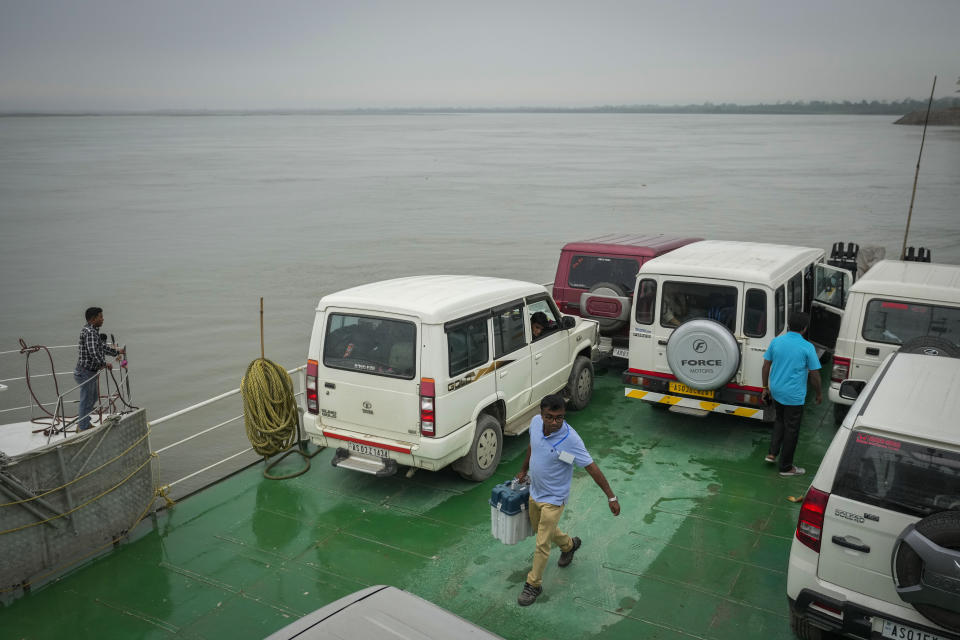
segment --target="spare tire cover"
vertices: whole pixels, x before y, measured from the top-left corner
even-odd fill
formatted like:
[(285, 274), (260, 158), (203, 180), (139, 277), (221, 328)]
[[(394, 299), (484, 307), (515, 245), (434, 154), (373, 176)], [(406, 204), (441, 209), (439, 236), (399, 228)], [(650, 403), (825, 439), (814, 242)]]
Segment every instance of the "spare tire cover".
[(671, 335), (666, 346), (666, 354), (669, 367), (678, 380), (692, 388), (702, 390), (710, 390), (719, 388), (733, 378), (740, 366), (740, 348), (732, 333), (723, 325), (715, 321), (707, 319), (694, 319), (681, 324)]
[(960, 357), (960, 349), (948, 340), (935, 336), (922, 336), (906, 341), (900, 348), (900, 352), (947, 357)]

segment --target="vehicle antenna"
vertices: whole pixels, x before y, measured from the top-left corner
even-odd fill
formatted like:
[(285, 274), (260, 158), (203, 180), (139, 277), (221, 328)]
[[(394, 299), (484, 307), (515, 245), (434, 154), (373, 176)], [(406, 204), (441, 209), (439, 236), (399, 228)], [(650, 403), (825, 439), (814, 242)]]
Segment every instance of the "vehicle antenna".
[(936, 74), (934, 78), (925, 118), (920, 150), (917, 163), (910, 204), (900, 259), (901, 261), (905, 259), (906, 254), (907, 240), (909, 231), (918, 179), (920, 164), (930, 112), (936, 83)]

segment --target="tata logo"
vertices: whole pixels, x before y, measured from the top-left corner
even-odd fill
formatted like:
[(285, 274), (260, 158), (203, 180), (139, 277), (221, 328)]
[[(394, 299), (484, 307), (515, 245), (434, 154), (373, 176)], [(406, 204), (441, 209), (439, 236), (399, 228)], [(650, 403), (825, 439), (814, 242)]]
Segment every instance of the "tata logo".
[(373, 414), (373, 407), (372, 403), (368, 401), (364, 401), (362, 404), (362, 409), (363, 413), (368, 414)]
[(703, 353), (707, 350), (708, 346), (706, 341), (702, 339), (698, 339), (693, 342), (692, 349), (697, 353)]
[(707, 366), (718, 367), (722, 366), (722, 360), (717, 359), (715, 360), (685, 360), (681, 360), (681, 366)]

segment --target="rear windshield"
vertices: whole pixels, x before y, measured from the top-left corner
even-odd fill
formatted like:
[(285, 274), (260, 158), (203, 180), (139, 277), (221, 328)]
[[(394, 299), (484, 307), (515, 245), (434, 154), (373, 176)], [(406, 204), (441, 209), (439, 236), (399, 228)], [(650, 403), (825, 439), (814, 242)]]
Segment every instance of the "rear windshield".
[(917, 337), (935, 336), (949, 341), (955, 345), (960, 346), (960, 308), (874, 299), (868, 303), (862, 333), (865, 340), (899, 345)]
[(614, 284), (626, 294), (634, 290), (636, 276), (639, 270), (639, 264), (636, 260), (624, 258), (615, 258), (579, 255), (574, 255), (571, 260), (568, 283), (571, 288), (590, 289), (600, 283)]
[(879, 507), (913, 515), (924, 516), (934, 512), (960, 508), (960, 454), (937, 448), (855, 430), (851, 436), (842, 458), (834, 484), (833, 492), (838, 495)]
[(323, 361), (326, 367), (412, 380), (415, 373), (416, 326), (411, 322), (384, 318), (334, 313), (329, 316), (324, 342)]
[(735, 330), (737, 307), (737, 291), (735, 287), (687, 282), (665, 282), (661, 299), (661, 325), (667, 327), (675, 327), (691, 319), (706, 318), (714, 320), (724, 325), (731, 331)]

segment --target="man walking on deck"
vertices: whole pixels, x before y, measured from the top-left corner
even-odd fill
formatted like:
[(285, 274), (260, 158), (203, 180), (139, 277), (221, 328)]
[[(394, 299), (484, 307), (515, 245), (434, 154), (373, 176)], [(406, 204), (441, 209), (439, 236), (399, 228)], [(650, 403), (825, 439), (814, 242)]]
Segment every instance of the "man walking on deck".
[(822, 403), (821, 381), (819, 371), (821, 366), (813, 345), (804, 338), (809, 322), (809, 316), (801, 312), (792, 312), (788, 319), (788, 332), (773, 339), (764, 355), (762, 371), (763, 390), (762, 395), (764, 402), (772, 398), (775, 411), (775, 423), (773, 428), (770, 447), (765, 462), (775, 463), (779, 454), (779, 475), (786, 477), (803, 475), (806, 470), (793, 464), (793, 459), (798, 440), (800, 424), (802, 420), (808, 382), (815, 389), (817, 405)]
[(533, 603), (542, 591), (542, 578), (553, 543), (562, 550), (557, 566), (565, 567), (572, 562), (575, 552), (581, 545), (581, 538), (569, 536), (558, 528), (559, 520), (569, 497), (574, 464), (585, 469), (607, 496), (610, 510), (616, 517), (620, 512), (620, 506), (604, 475), (588, 453), (580, 436), (565, 420), (565, 402), (560, 395), (548, 395), (543, 398), (540, 405), (541, 412), (531, 420), (529, 429), (530, 443), (521, 470), (516, 476), (519, 481), (525, 480), (529, 471), (531, 484), (529, 506), (529, 516), (533, 530), (536, 534), (536, 547), (533, 564), (518, 600), (518, 605), (527, 606)]
[(99, 329), (104, 321), (102, 308), (96, 307), (89, 307), (85, 313), (86, 325), (82, 328), (79, 340), (78, 353), (78, 359), (74, 373), (74, 380), (80, 387), (81, 396), (79, 410), (78, 431), (84, 431), (90, 428), (91, 414), (98, 400), (98, 373), (102, 368), (112, 369), (112, 365), (105, 361), (104, 355), (117, 356), (124, 353), (124, 349), (117, 350), (105, 345), (100, 336)]

